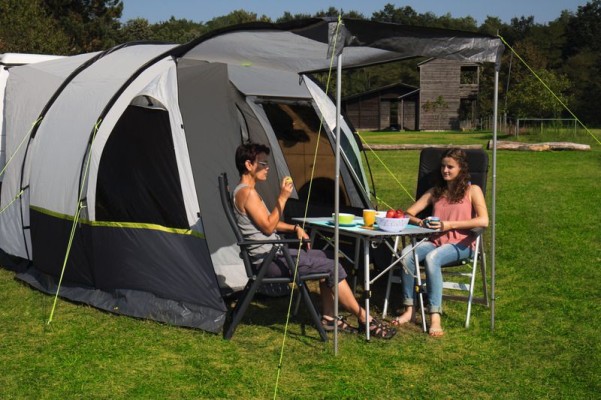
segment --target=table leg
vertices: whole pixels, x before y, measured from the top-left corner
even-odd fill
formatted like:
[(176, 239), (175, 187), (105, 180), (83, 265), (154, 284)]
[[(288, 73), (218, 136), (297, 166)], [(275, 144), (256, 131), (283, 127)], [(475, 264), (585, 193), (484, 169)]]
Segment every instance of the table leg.
[[(383, 308), (382, 314), (382, 318), (385, 318), (387, 314), (389, 297), (391, 288), (391, 285), (393, 277), (393, 270), (392, 267), (389, 271), (384, 303)], [(399, 238), (398, 235), (395, 239), (393, 249), (393, 255), (390, 260), (394, 260), (395, 257), (398, 257), (397, 253), (398, 249)]]
[(363, 244), (364, 258), (364, 295), (365, 299), (366, 327), (366, 340), (369, 341), (370, 339), (369, 320), (370, 322), (370, 289), (369, 256), (369, 245), (370, 241), (366, 239), (362, 239)]

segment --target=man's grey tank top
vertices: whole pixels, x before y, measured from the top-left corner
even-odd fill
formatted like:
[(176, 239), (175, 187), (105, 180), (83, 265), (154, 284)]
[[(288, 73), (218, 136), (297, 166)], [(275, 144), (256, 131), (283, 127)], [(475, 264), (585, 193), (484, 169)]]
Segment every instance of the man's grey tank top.
[[(246, 184), (239, 184), (234, 190), (233, 194), (234, 214), (235, 212), (236, 221), (244, 238), (251, 240), (276, 240), (280, 237), (274, 232), (269, 236), (264, 235), (261, 231), (248, 216), (247, 214), (243, 214), (238, 208), (235, 199), (237, 192), (241, 189), (249, 186)], [(250, 255), (253, 263), (260, 263), (266, 255), (271, 251), (273, 245), (269, 244), (262, 244), (264, 245), (250, 246), (248, 249)], [(263, 201), (262, 201), (266, 211), (269, 212), (268, 208)]]

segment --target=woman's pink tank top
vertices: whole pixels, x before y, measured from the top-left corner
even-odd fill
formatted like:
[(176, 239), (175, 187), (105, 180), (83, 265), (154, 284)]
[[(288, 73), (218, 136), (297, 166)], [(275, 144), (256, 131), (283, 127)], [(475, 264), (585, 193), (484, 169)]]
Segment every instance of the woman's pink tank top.
[[(461, 201), (457, 203), (449, 203), (446, 197), (441, 197), (433, 206), (433, 216), (439, 217), (441, 221), (447, 221), (468, 220), (473, 217), (473, 210), (469, 195), (470, 189), (466, 190), (465, 195)], [(447, 231), (437, 234), (433, 234), (429, 240), (438, 246), (448, 243), (474, 247), (475, 239), (471, 234), (471, 230), (467, 229), (460, 229)]]

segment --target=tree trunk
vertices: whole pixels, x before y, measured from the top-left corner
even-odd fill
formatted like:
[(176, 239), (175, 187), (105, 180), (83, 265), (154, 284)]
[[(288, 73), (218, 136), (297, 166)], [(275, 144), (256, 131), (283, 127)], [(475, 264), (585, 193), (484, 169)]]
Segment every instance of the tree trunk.
[(454, 148), (456, 147), (464, 149), (481, 149), (484, 147), (481, 145), (454, 145), (432, 144), (373, 144), (369, 145), (367, 144), (363, 144), (364, 148), (368, 149), (377, 150), (420, 150), (426, 148)]
[[(526, 143), (506, 141), (497, 141), (497, 149), (502, 150), (532, 151), (541, 151), (564, 150), (590, 151), (590, 146), (587, 145), (569, 142), (554, 142), (532, 143)], [(492, 149), (493, 144), (492, 140), (488, 142), (487, 149)]]

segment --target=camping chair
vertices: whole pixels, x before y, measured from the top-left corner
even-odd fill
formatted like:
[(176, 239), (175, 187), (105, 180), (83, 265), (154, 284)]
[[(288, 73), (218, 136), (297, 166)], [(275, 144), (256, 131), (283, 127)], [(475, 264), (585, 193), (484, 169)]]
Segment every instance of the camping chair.
[[(226, 173), (222, 173), (218, 178), (220, 197), (227, 219), (236, 237), (237, 243), (240, 248), (240, 256), (243, 260), (248, 279), (248, 281), (232, 311), (230, 324), (225, 328), (224, 339), (231, 339), (255, 294), (262, 285), (271, 283), (280, 284), (288, 284), (293, 282), (294, 277), (264, 277), (268, 267), (278, 252), (282, 251), (290, 270), (294, 272), (295, 264), (288, 249), (288, 244), (300, 244), (299, 239), (259, 240), (246, 240), (242, 235), (235, 218), (232, 198), (229, 191)], [(302, 277), (296, 276), (295, 283), (310, 315), (316, 326), (322, 340), (327, 342), (327, 335), (321, 323), (321, 316), (317, 311), (311, 299), (309, 291), (306, 285), (306, 281), (324, 279), (328, 276), (327, 272), (317, 274), (309, 274)], [(248, 247), (259, 244), (274, 244), (271, 250), (260, 265), (252, 264), (248, 251)]]
[[(483, 228), (476, 228), (471, 230), (476, 238), (475, 249), (471, 258), (462, 260), (458, 263), (446, 265), (442, 267), (443, 279), (443, 289), (447, 289), (443, 295), (443, 299), (463, 301), (467, 302), (467, 309), (465, 327), (469, 328), (472, 302), (489, 305), (486, 277), (486, 259), (484, 249)], [(420, 197), (433, 185), (435, 177), (439, 172), (441, 157), (446, 148), (425, 148), (420, 154), (416, 199)], [(483, 149), (464, 149), (467, 155), (471, 183), (480, 186), (483, 192), (486, 193), (486, 187), (488, 168), (488, 155)], [(387, 286), (383, 311), (383, 317), (386, 316), (391, 285), (393, 283), (402, 283), (398, 268), (390, 271)], [(474, 297), (475, 280), (478, 273), (478, 266), (482, 282), (482, 297)], [(421, 296), (428, 291), (424, 283), (421, 288), (416, 285), (416, 292)], [(426, 209), (418, 216), (423, 219), (431, 214), (431, 209)], [(421, 313), (424, 319), (426, 314), (422, 308)], [(464, 296), (457, 292), (468, 292)], [(449, 290), (457, 294), (448, 294)], [(419, 267), (415, 273), (419, 273)]]

